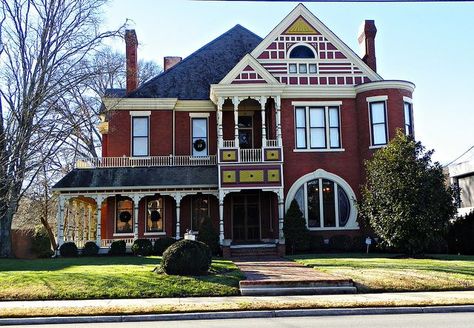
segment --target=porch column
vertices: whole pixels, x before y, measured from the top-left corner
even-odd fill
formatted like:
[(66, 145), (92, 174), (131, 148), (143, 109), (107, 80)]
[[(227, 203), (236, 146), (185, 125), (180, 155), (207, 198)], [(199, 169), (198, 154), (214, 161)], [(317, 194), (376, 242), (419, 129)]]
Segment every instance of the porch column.
[(95, 198), (97, 206), (96, 207), (96, 216), (97, 220), (96, 225), (96, 243), (100, 248), (101, 246), (101, 213), (102, 203), (105, 198), (105, 197), (101, 195), (97, 195)]
[(85, 204), (82, 204), (82, 236), (81, 236), (84, 243), (85, 243), (86, 239), (87, 241), (86, 234), (86, 208)]
[(182, 197), (183, 196), (179, 193), (177, 193), (172, 197), (174, 197), (176, 204), (176, 232), (175, 239), (178, 240), (180, 239), (180, 204)]
[(279, 147), (282, 147), (282, 141), (281, 122), (281, 100), (280, 96), (276, 96), (275, 99), (276, 119), (276, 132), (277, 142)]
[(283, 224), (284, 222), (284, 196), (283, 191), (284, 190), (280, 189), (277, 194), (278, 196), (278, 214), (279, 222), (278, 226), (279, 236), (279, 242), (283, 244), (284, 242)]
[(224, 238), (224, 217), (223, 219), (224, 213), (224, 200), (225, 194), (221, 193), (219, 193), (218, 201), (219, 203), (219, 238), (220, 244), (222, 247), (225, 236)]
[(238, 112), (239, 98), (236, 96), (234, 96), (232, 100), (234, 107), (234, 133), (235, 147), (239, 148), (239, 137), (238, 118)]
[[(267, 99), (267, 98), (263, 96), (260, 97), (261, 112), (262, 130), (262, 148), (266, 147), (266, 124), (265, 117), (266, 119), (265, 111), (265, 107)], [(263, 151), (262, 154), (263, 156)]]
[(74, 212), (74, 222), (73, 237), (73, 241), (76, 243), (78, 239), (78, 230), (79, 232), (78, 225), (79, 221), (78, 219), (79, 213), (78, 206), (78, 202), (76, 201), (73, 202)]
[(218, 148), (222, 148), (223, 146), (223, 120), (223, 111), (222, 113), (224, 101), (223, 97), (219, 97), (217, 103), (217, 121), (218, 127), (217, 131), (218, 143)]
[(139, 207), (140, 195), (136, 194), (135, 193), (132, 197), (133, 201), (134, 213), (133, 212), (134, 226), (134, 240), (138, 239), (139, 235), (138, 227), (139, 213)]
[(91, 224), (92, 222), (91, 223), (92, 217), (91, 219), (92, 213), (91, 215), (92, 209), (92, 207), (89, 203), (88, 208), (88, 229), (87, 240), (91, 240)]
[(58, 196), (58, 200), (57, 221), (57, 243), (58, 249), (64, 242), (64, 204), (65, 200), (63, 196)]

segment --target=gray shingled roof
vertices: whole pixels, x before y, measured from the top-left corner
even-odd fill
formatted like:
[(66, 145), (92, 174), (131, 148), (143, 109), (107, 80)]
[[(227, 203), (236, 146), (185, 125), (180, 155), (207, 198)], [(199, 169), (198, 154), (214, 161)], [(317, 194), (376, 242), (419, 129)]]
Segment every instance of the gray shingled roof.
[(163, 98), (196, 99), (206, 100), (209, 99), (210, 84), (215, 84), (222, 80), (225, 76), (246, 54), (251, 52), (263, 39), (240, 25), (237, 25), (198, 50), (173, 67), (157, 76), (144, 84), (128, 96), (132, 98)]
[(213, 186), (217, 188), (218, 180), (217, 166), (184, 166), (182, 167), (146, 167), (122, 168), (74, 169), (54, 185), (53, 189), (72, 189), (77, 190), (93, 188), (102, 189), (134, 187), (151, 187), (170, 186), (174, 187)]

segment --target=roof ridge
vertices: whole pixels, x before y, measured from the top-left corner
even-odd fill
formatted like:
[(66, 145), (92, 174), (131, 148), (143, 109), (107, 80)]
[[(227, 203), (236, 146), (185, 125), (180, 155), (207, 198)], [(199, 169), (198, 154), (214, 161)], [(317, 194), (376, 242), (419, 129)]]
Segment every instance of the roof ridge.
[(148, 85), (153, 83), (157, 79), (163, 76), (168, 74), (196, 55), (205, 50), (210, 46), (215, 43), (221, 40), (231, 32), (238, 29), (240, 30), (244, 30), (249, 33), (263, 40), (262, 38), (253, 32), (243, 26), (239, 24), (237, 24), (231, 28), (214, 39), (210, 41), (186, 57), (178, 63), (172, 67), (167, 70), (162, 72), (148, 81), (141, 85), (127, 96), (128, 97), (132, 96), (142, 89), (146, 88)]

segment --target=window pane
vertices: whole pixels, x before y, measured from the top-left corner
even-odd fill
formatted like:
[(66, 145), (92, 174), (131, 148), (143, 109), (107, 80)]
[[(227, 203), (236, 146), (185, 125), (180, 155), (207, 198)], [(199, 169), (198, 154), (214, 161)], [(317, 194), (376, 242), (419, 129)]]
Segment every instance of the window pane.
[(310, 108), (310, 127), (325, 127), (325, 109), (323, 108), (316, 108), (312, 107), (314, 108)]
[(300, 211), (304, 214), (304, 188), (302, 185), (297, 191), (294, 198), (297, 202), (299, 206)]
[(404, 106), (404, 112), (405, 120), (405, 124), (410, 125), (411, 123), (410, 105), (409, 103), (405, 103)]
[(371, 120), (372, 124), (383, 123), (385, 122), (385, 103), (381, 102), (377, 102), (379, 103), (371, 103)]
[(386, 139), (385, 124), (378, 124), (373, 126), (373, 144), (376, 145), (386, 144)]
[(135, 137), (133, 140), (133, 156), (147, 156), (148, 154), (148, 138), (146, 137)]
[(207, 135), (207, 119), (192, 119), (193, 126), (192, 128), (192, 132), (193, 138), (206, 137)]
[(330, 107), (329, 110), (329, 126), (332, 127), (339, 127), (339, 108), (337, 107)]
[(238, 119), (238, 124), (239, 128), (251, 128), (252, 126), (252, 117), (250, 116), (239, 116)]
[(116, 233), (132, 233), (133, 221), (133, 203), (130, 199), (117, 198), (117, 203), (116, 201), (117, 206), (116, 221)]
[(297, 107), (296, 110), (296, 127), (305, 127), (305, 108)]
[(133, 120), (133, 135), (136, 136), (148, 136), (148, 118), (146, 117), (134, 117)]
[(339, 226), (341, 227), (345, 227), (348, 221), (350, 214), (350, 204), (349, 199), (347, 195), (343, 189), (338, 185), (338, 206), (339, 222)]
[(289, 64), (289, 73), (297, 73), (297, 65), (295, 64)]
[(299, 64), (299, 73), (307, 73), (307, 68), (306, 64)]
[(339, 128), (330, 128), (330, 147), (333, 148), (338, 148), (340, 147), (339, 132)]
[(329, 180), (323, 179), (322, 186), (323, 190), (323, 195), (324, 223), (324, 227), (336, 227), (335, 214), (335, 207), (334, 186), (334, 182)]
[(326, 137), (324, 128), (312, 128), (310, 129), (311, 147), (314, 148), (325, 148), (326, 146), (326, 142), (325, 137)]
[(297, 148), (306, 148), (306, 132), (305, 128), (298, 128), (296, 131), (296, 144)]
[(307, 192), (308, 214), (308, 227), (320, 227), (320, 213), (319, 190), (319, 180), (317, 179), (311, 181), (307, 183)]
[(316, 64), (309, 64), (309, 72), (312, 73), (317, 73), (317, 68)]
[(149, 200), (147, 204), (147, 217), (146, 232), (163, 232), (163, 221), (164, 223), (163, 214), (163, 210), (162, 201), (163, 203), (162, 197), (154, 200)]

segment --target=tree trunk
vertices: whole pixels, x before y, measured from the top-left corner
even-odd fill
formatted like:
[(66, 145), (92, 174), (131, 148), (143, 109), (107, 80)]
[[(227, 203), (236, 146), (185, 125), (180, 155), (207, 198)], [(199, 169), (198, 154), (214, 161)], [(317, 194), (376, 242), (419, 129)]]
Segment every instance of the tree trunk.
[(12, 247), (12, 243), (11, 228), (13, 216), (13, 212), (8, 209), (3, 216), (0, 217), (0, 258), (13, 258), (14, 256)]
[(40, 217), (41, 222), (45, 228), (48, 234), (53, 251), (57, 249), (57, 245), (55, 237), (50, 225), (49, 226), (49, 222), (43, 217)]

